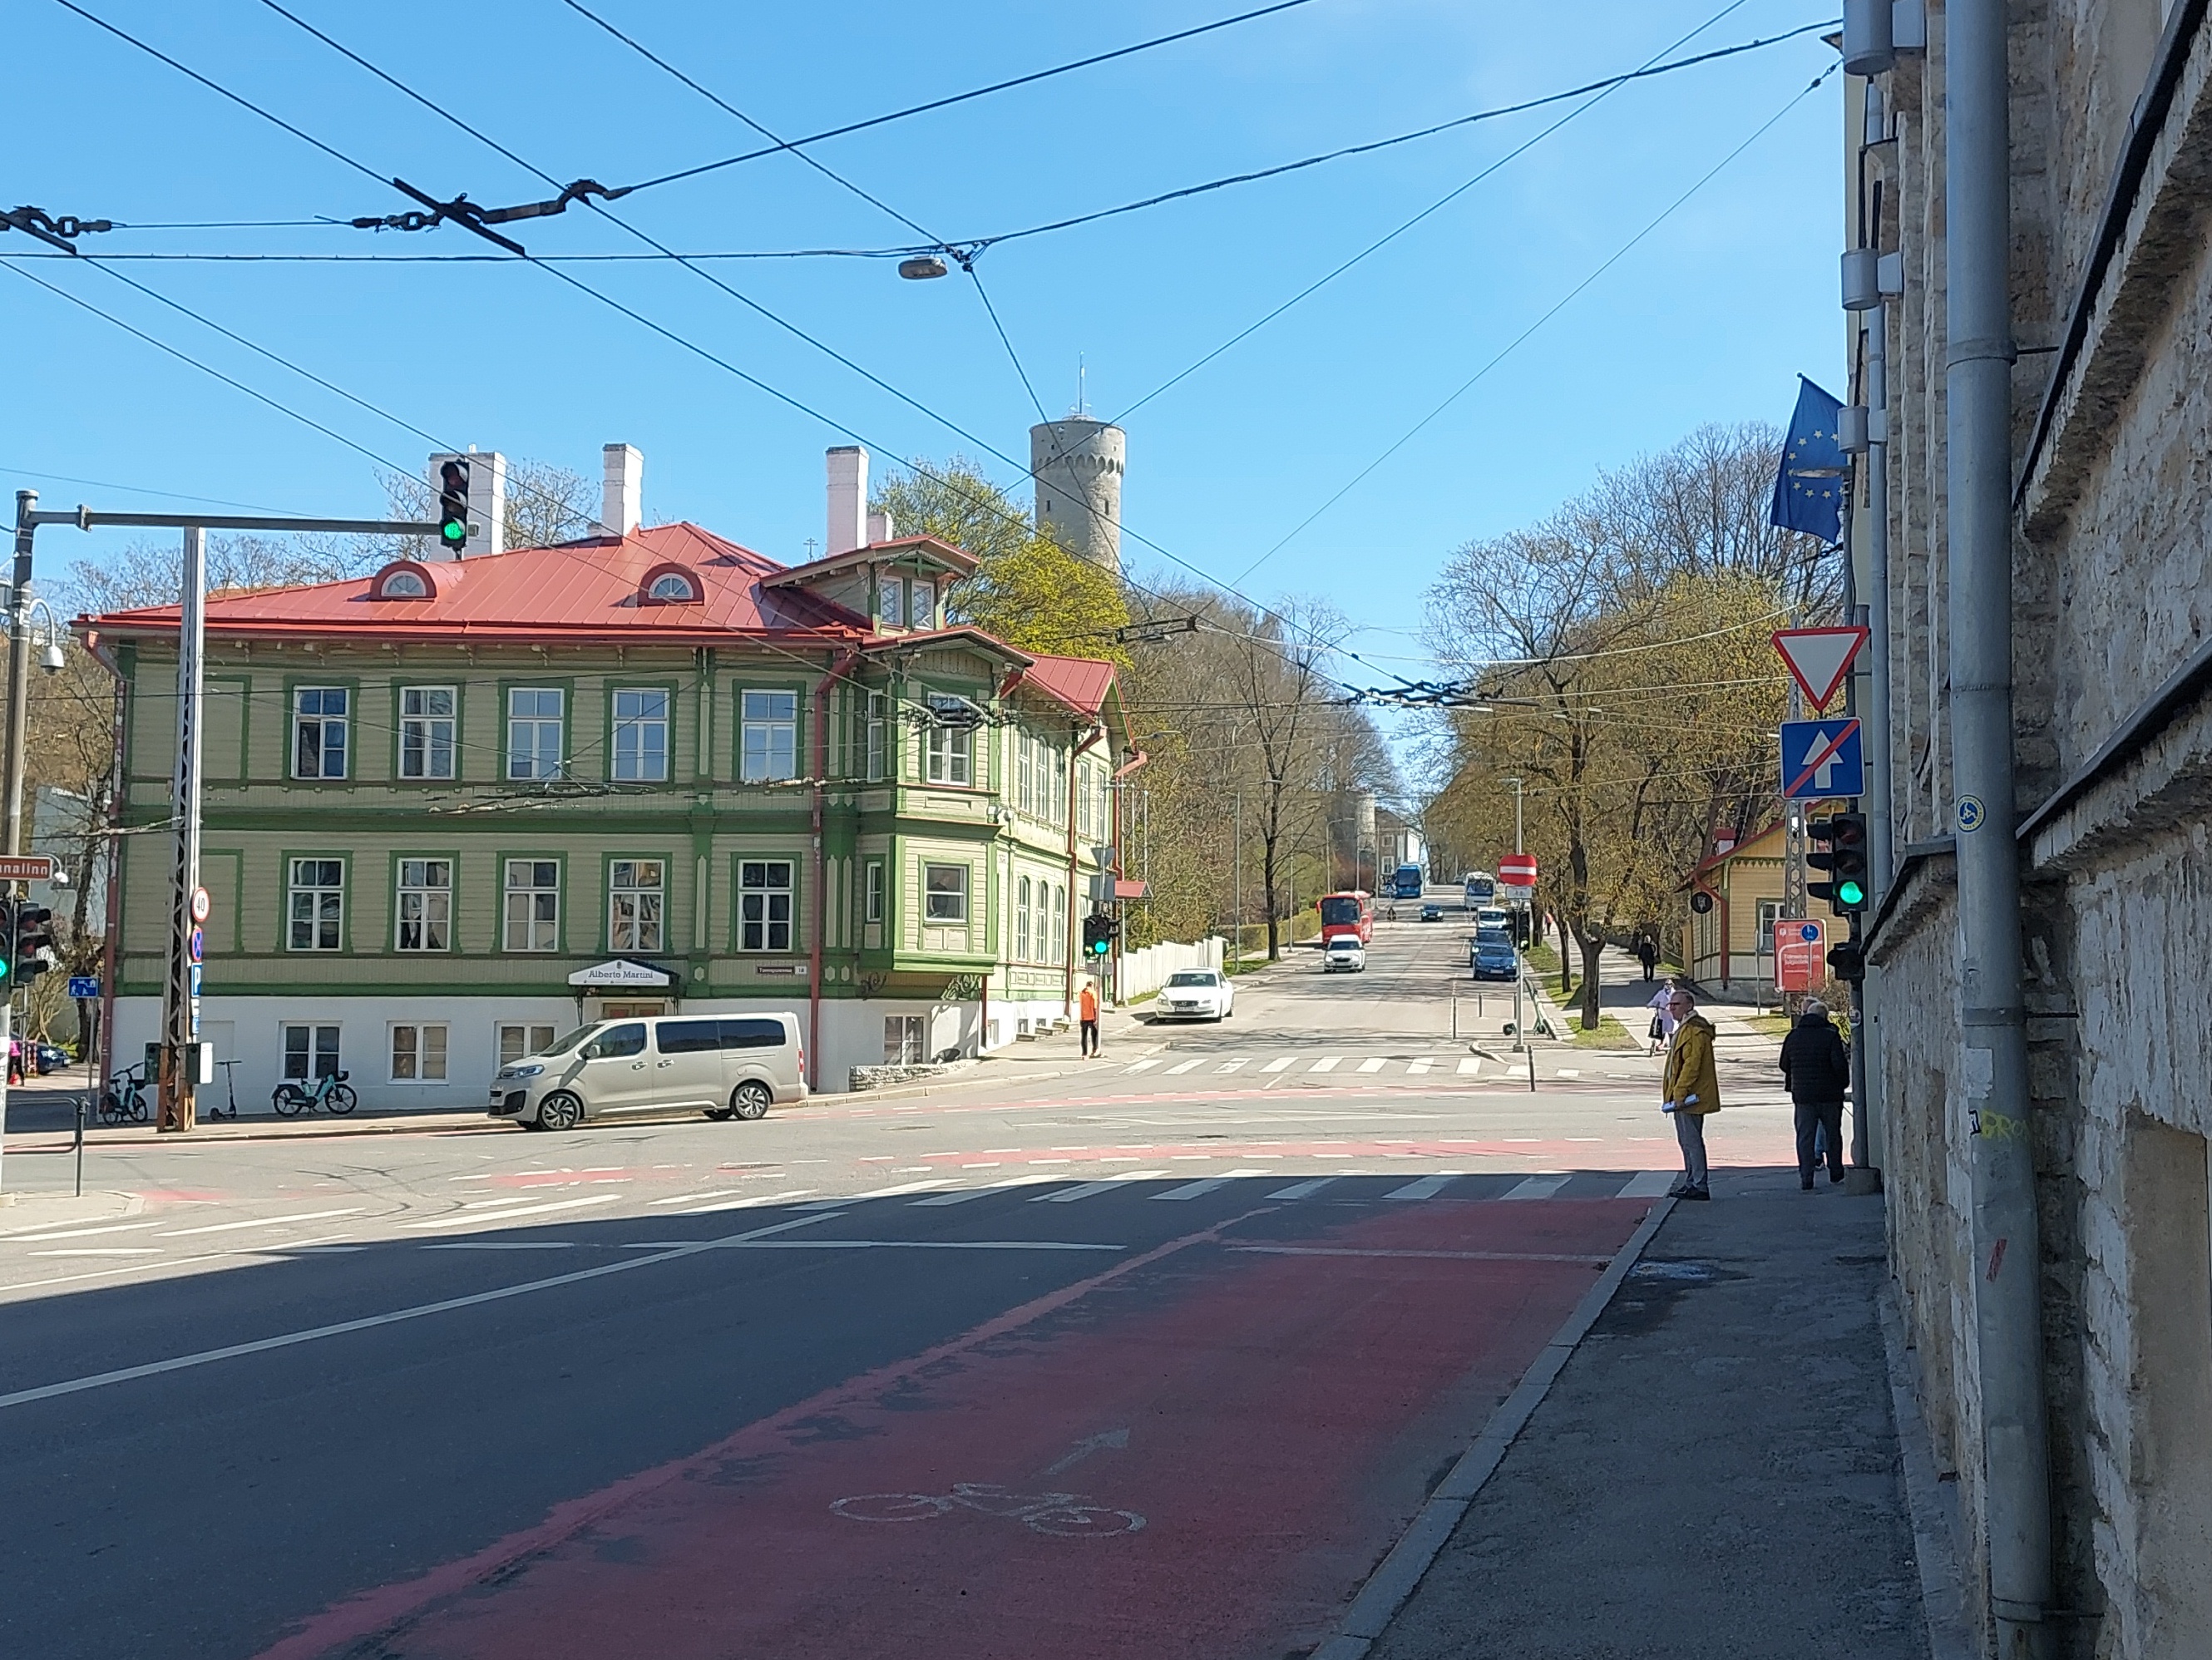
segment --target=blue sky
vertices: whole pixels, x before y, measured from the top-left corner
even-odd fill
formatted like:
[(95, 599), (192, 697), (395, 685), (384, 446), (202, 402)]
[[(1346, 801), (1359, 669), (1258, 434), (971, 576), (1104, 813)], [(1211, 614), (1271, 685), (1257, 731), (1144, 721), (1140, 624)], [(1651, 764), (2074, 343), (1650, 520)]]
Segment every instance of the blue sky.
[[(1129, 417), (1125, 524), (1216, 578), (1241, 573), (1826, 69), (1833, 54), (1814, 36), (1618, 90), (1385, 249)], [(1364, 625), (1363, 652), (1414, 673), (1421, 592), (1453, 545), (1526, 522), (1612, 467), (1711, 421), (1787, 418), (1798, 372), (1838, 382), (1839, 77), (1812, 94), (1404, 448), (1253, 574), (1247, 593), (1322, 597)], [(1711, 20), (1726, 0), (1606, 0), (1541, 8), (1476, 0), (1319, 0), (1278, 16), (818, 147), (819, 158), (939, 237), (986, 235), (1551, 92), (1634, 67)], [(645, 452), (647, 519), (690, 518), (792, 562), (823, 532), (822, 450), (847, 437), (524, 265), (129, 263), (124, 272), (443, 441), (564, 464), (596, 478), (600, 445), (625, 440)], [(1040, 398), (1054, 416), (1073, 403), (1081, 360), (1091, 410), (1112, 417), (1329, 269), (1557, 119), (1558, 107), (987, 252), (978, 268)], [(612, 297), (865, 437), (878, 459), (969, 453), (1011, 485), (1020, 472), (977, 447), (1024, 457), (1034, 408), (968, 280), (901, 283), (884, 261), (816, 260), (717, 264), (722, 279), (972, 435), (965, 437), (665, 261), (568, 268)], [(46, 0), (12, 7), (8, 202), (130, 222), (300, 219), (401, 211), (407, 201)], [(46, 505), (158, 506), (64, 475), (303, 513), (374, 513), (381, 502), (368, 459), (1, 271), (12, 372), (0, 416), (0, 481), (40, 489)], [(1113, 9), (1004, 3), (768, 8), (605, 0), (594, 9), (777, 132), (806, 132), (1237, 12), (1236, 0), (1147, 0)], [(287, 0), (296, 12), (556, 179), (624, 183), (754, 147), (756, 136), (555, 0), (482, 0), (475, 6)], [(492, 204), (550, 195), (537, 179), (251, 0), (82, 3), (383, 174)], [(616, 211), (684, 252), (910, 244), (915, 233), (786, 155), (637, 194)], [(419, 471), (429, 445), (85, 267), (23, 259), (27, 268), (403, 466)], [(416, 236), (329, 228), (116, 232), (84, 242), (106, 252), (462, 253), (489, 250), (452, 226)], [(1743, 0), (1681, 52), (1771, 35), (1832, 14), (1822, 0)], [(514, 228), (535, 253), (611, 252), (642, 247), (607, 221), (575, 210)], [(45, 532), (42, 563), (121, 544)], [(1124, 555), (1135, 574), (1173, 569), (1133, 543)]]

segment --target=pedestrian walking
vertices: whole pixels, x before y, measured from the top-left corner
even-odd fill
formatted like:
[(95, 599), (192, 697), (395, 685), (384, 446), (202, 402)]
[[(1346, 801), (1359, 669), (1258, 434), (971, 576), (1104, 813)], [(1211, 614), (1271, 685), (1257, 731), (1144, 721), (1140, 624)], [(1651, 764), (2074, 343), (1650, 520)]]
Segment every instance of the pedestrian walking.
[(1696, 1012), (1694, 994), (1679, 982), (1670, 990), (1669, 1011), (1674, 1025), (1662, 1075), (1662, 1111), (1672, 1115), (1684, 1162), (1684, 1177), (1669, 1189), (1669, 1196), (1696, 1201), (1710, 1200), (1708, 1162), (1704, 1138), (1704, 1117), (1720, 1108), (1712, 1025)]
[(1653, 982), (1658, 955), (1656, 945), (1649, 935), (1639, 939), (1636, 947), (1636, 954), (1641, 964), (1644, 982), (1650, 984)]
[(21, 1084), (25, 1081), (23, 1044), (20, 1037), (11, 1037), (7, 1057), (7, 1082), (11, 1086)]
[(1813, 1190), (1816, 1169), (1821, 1158), (1820, 1138), (1825, 1138), (1825, 1154), (1832, 1185), (1844, 1180), (1841, 1119), (1850, 1077), (1849, 1050), (1820, 1000), (1808, 1000), (1796, 1025), (1784, 1040), (1778, 1062), (1794, 1105), (1797, 1157), (1802, 1190)]
[(1095, 982), (1087, 979), (1083, 982), (1079, 995), (1079, 1037), (1080, 1055), (1097, 1059), (1100, 1053), (1099, 1000)]
[(1658, 1055), (1671, 1040), (1675, 1026), (1675, 1018), (1671, 1011), (1673, 992), (1680, 981), (1670, 978), (1652, 997), (1647, 1006), (1653, 1012), (1650, 1024), (1649, 1055)]

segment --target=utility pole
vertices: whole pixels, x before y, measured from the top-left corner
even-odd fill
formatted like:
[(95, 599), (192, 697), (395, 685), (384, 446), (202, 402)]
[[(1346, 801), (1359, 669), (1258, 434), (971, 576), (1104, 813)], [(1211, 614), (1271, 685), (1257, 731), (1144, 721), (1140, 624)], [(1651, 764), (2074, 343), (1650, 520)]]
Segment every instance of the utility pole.
[[(7, 617), (9, 691), (4, 776), (4, 825), (0, 825), (6, 855), (19, 855), (22, 849), (22, 816), (29, 657), (27, 631), (37, 492), (18, 491), (13, 569)], [(13, 920), (8, 923), (9, 938), (0, 946), (8, 958), (3, 997), (0, 995), (0, 1058), (7, 1055), (13, 1037), (14, 962)], [(8, 1085), (4, 1062), (0, 1062), (0, 1147), (4, 1147)], [(0, 914), (12, 919), (16, 885), (0, 885)]]
[(196, 1089), (200, 1079), (199, 1045), (204, 905), (200, 898), (201, 764), (204, 639), (204, 531), (195, 526), (184, 530), (181, 567), (177, 705), (178, 757), (173, 770), (173, 804), (176, 823), (167, 966), (164, 994), (164, 1039), (157, 1079), (158, 1130), (187, 1132), (196, 1125)]
[(1242, 794), (1240, 788), (1235, 794), (1235, 836), (1233, 891), (1234, 916), (1232, 928), (1234, 941), (1233, 954), (1236, 963), (1236, 971), (1240, 970), (1243, 954), (1243, 943), (1244, 916), (1242, 901)]
[(1511, 787), (1514, 794), (1515, 812), (1515, 852), (1519, 854), (1524, 851), (1522, 818), (1523, 780), (1518, 777), (1512, 777), (1501, 781)]

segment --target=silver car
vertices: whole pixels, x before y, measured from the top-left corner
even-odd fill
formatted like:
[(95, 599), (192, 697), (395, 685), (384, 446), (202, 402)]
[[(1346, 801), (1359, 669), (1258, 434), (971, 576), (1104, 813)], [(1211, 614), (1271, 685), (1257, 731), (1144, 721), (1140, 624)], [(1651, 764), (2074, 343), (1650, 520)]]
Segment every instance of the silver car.
[(490, 1086), (489, 1116), (514, 1119), (531, 1129), (568, 1129), (586, 1119), (697, 1110), (714, 1119), (759, 1119), (774, 1105), (805, 1100), (807, 1093), (804, 1045), (794, 1014), (767, 1013), (757, 1015), (678, 1015), (604, 1021), (578, 1028), (538, 1053), (501, 1068)]

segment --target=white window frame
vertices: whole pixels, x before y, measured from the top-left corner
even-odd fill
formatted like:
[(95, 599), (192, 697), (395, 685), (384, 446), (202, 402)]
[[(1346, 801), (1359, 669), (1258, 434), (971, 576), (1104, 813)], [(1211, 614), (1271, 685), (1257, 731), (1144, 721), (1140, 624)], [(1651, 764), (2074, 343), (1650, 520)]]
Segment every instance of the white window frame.
[(888, 741), (887, 699), (884, 692), (870, 691), (866, 694), (864, 728), (864, 760), (865, 777), (867, 781), (880, 781), (885, 778), (890, 758)]
[[(344, 950), (344, 898), (346, 867), (342, 859), (310, 855), (288, 860), (286, 941), (288, 951), (301, 952), (333, 952)], [(300, 943), (302, 923), (309, 929), (307, 943)], [(304, 898), (307, 903), (304, 916), (301, 903)], [(335, 879), (326, 879), (335, 871)]]
[(885, 899), (884, 862), (879, 859), (866, 861), (864, 871), (863, 919), (866, 923), (880, 923), (884, 921)]
[(914, 579), (909, 587), (908, 613), (909, 626), (919, 630), (929, 630), (938, 626), (937, 594), (934, 584), (927, 579)]
[[(514, 686), (507, 689), (506, 717), (505, 775), (510, 780), (536, 780), (560, 777), (565, 773), (567, 696), (563, 688), (542, 686)], [(549, 763), (544, 756), (544, 740), (549, 729), (552, 738), (552, 756)], [(553, 713), (548, 714), (538, 700), (550, 697)], [(523, 699), (532, 700), (526, 710)]]
[[(342, 686), (295, 686), (292, 696), (292, 775), (295, 779), (327, 781), (345, 780), (349, 775), (351, 688)], [(314, 734), (315, 769), (311, 770), (304, 764), (306, 744), (311, 730)]]
[[(965, 926), (969, 921), (969, 897), (972, 873), (969, 865), (932, 861), (922, 864), (924, 923), (931, 927)], [(939, 887), (933, 885), (939, 875), (957, 878), (951, 885)]]
[(658, 859), (612, 860), (608, 866), (607, 935), (610, 951), (656, 953), (665, 949), (667, 861)]
[[(280, 1027), (280, 1049), (283, 1079), (297, 1082), (308, 1082), (320, 1076), (331, 1076), (342, 1069), (342, 1028), (337, 1024), (311, 1023), (283, 1023)], [(293, 1033), (307, 1034), (299, 1058), (299, 1069), (295, 1070)], [(324, 1054), (322, 1038), (328, 1035), (328, 1072), (319, 1070), (318, 1062)]]
[(904, 581), (899, 575), (890, 575), (879, 584), (880, 626), (886, 628), (902, 628), (905, 627), (904, 612)]
[(1065, 884), (1055, 883), (1053, 886), (1053, 932), (1051, 946), (1043, 955), (1046, 961), (1055, 963), (1065, 962), (1067, 933), (1066, 889)]
[[(450, 952), (453, 890), (453, 860), (446, 857), (404, 858), (399, 859), (395, 906), (394, 951), (412, 954)], [(408, 943), (410, 924), (418, 930), (416, 944)]]
[(799, 693), (793, 689), (757, 688), (739, 690), (739, 781), (755, 783), (793, 779), (798, 776)]
[(927, 1018), (920, 1014), (894, 1014), (884, 1017), (884, 1061), (886, 1065), (913, 1065), (925, 1061), (928, 1059)]
[(1016, 922), (1013, 961), (1033, 961), (1031, 936), (1033, 906), (1031, 878), (1022, 874), (1016, 880)]
[(796, 860), (780, 858), (747, 859), (739, 860), (738, 951), (745, 953), (787, 953), (796, 949)]
[(932, 726), (928, 728), (926, 749), (925, 780), (931, 784), (963, 787), (973, 784), (974, 732), (969, 729)]
[[(408, 780), (453, 780), (458, 774), (458, 688), (449, 685), (406, 685), (400, 688), (400, 777)], [(442, 711), (433, 705), (433, 699), (444, 699)]]
[(1780, 918), (1782, 901), (1762, 899), (1755, 902), (1755, 914), (1757, 927), (1755, 954), (1771, 957), (1775, 953), (1777, 926)]
[(444, 1023), (396, 1022), (388, 1028), (388, 1052), (389, 1081), (398, 1083), (442, 1083), (448, 1079), (451, 1027)]
[[(561, 866), (558, 860), (525, 856), (507, 858), (501, 862), (501, 951), (516, 953), (553, 953), (561, 950)], [(513, 879), (519, 869), (525, 873), (526, 882), (518, 885)], [(539, 879), (550, 870), (550, 882)]]
[[(669, 778), (672, 697), (665, 687), (617, 688), (611, 692), (613, 747), (610, 759), (611, 780), (626, 782), (662, 782)], [(635, 700), (626, 716), (624, 699)], [(657, 700), (657, 714), (653, 704), (643, 700)]]
[(499, 1023), (495, 1028), (495, 1037), (498, 1065), (503, 1067), (549, 1046), (559, 1034), (559, 1028), (555, 1023)]

